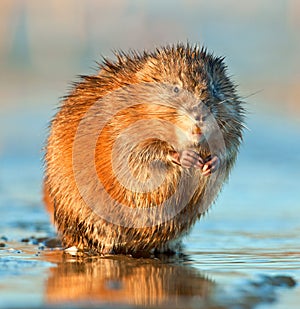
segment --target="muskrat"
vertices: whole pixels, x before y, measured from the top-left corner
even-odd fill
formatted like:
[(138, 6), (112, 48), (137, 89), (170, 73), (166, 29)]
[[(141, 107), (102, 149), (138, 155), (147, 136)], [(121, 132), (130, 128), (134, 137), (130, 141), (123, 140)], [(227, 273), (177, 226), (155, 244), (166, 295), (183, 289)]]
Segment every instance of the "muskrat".
[(224, 58), (216, 57), (204, 47), (178, 44), (156, 49), (152, 52), (115, 52), (116, 61), (104, 59), (97, 74), (90, 76), (82, 76), (73, 89), (64, 99), (60, 108), (52, 121), (45, 154), (44, 200), (53, 217), (54, 221), (65, 247), (75, 246), (79, 249), (98, 254), (118, 253), (133, 254), (140, 252), (176, 252), (180, 247), (182, 236), (186, 235), (194, 224), (214, 201), (235, 162), (242, 138), (244, 123), (244, 108), (235, 86), (228, 76)]

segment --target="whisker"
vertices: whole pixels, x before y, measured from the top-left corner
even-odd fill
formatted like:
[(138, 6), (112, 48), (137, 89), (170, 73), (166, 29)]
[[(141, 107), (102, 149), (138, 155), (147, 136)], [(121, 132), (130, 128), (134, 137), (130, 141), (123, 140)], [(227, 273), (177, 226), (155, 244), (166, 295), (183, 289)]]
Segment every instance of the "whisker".
[(245, 124), (237, 119), (233, 118), (226, 118), (228, 115), (220, 113), (219, 112), (219, 117), (224, 119), (227, 120), (226, 123), (218, 122), (218, 124), (221, 124), (223, 129), (227, 132), (228, 132), (228, 129), (236, 130), (236, 129), (233, 124), (234, 123), (235, 123), (240, 126), (246, 130), (251, 131)]
[(231, 120), (239, 125), (246, 130), (251, 131), (251, 129), (249, 128), (243, 123), (235, 119), (231, 119)]
[(219, 105), (223, 104), (229, 101), (234, 99), (238, 99), (239, 101), (239, 99), (243, 100), (255, 95), (264, 91), (264, 89), (259, 89), (261, 90), (258, 90), (254, 92), (249, 94), (249, 95), (238, 97), (239, 98), (233, 97), (227, 98), (217, 103)]
[(223, 100), (219, 102), (218, 101), (218, 105), (220, 105), (228, 101), (229, 100), (233, 99), (232, 98), (228, 98)]
[(226, 103), (226, 102), (230, 102), (232, 100), (239, 100), (239, 98), (235, 97), (230, 97), (228, 98), (227, 98), (217, 103), (219, 105)]
[(261, 90), (258, 90), (254, 92), (249, 94), (249, 95), (242, 97), (240, 98), (243, 100), (255, 95), (264, 91), (264, 89), (259, 89)]

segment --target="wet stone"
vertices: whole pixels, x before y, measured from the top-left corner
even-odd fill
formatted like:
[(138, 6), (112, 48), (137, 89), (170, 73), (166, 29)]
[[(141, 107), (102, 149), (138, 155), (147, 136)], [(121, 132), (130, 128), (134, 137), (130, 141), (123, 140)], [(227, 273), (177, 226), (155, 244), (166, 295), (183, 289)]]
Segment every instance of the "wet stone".
[(268, 277), (270, 276), (265, 276), (263, 277), (266, 285), (267, 284), (268, 284), (272, 286), (285, 287), (292, 287), (296, 286), (296, 282), (292, 277), (288, 276), (283, 276), (277, 275), (279, 276)]
[(61, 240), (58, 238), (47, 238), (43, 240), (43, 244), (48, 248), (60, 248), (62, 247)]
[(21, 239), (21, 242), (23, 242), (34, 245), (38, 245), (39, 244), (39, 240), (33, 236), (32, 237), (26, 238)]
[(12, 248), (8, 248), (7, 251), (9, 253), (16, 254), (20, 254), (24, 252), (21, 250), (16, 249)]

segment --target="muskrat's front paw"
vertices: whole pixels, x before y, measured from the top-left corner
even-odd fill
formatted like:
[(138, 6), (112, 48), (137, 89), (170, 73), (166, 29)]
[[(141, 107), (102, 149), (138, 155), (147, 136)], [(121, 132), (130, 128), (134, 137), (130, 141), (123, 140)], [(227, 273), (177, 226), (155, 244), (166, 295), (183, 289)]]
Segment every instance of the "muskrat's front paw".
[(203, 160), (199, 154), (192, 150), (185, 150), (179, 153), (175, 153), (173, 156), (174, 160), (173, 161), (178, 164), (185, 168), (192, 168), (192, 167), (201, 169), (203, 166), (204, 161)]
[(203, 176), (207, 176), (216, 171), (219, 167), (220, 163), (220, 159), (215, 155), (211, 156), (209, 156), (205, 159), (204, 164), (202, 170), (202, 174)]

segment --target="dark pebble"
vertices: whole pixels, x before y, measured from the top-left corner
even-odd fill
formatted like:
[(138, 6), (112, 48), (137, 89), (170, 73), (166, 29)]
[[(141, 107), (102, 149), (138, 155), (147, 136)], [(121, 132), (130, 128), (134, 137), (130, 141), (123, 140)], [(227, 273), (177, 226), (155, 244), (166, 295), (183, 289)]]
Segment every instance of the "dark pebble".
[(21, 239), (21, 243), (22, 242), (28, 243), (33, 245), (37, 245), (39, 244), (39, 240), (33, 236), (29, 237), (31, 238), (25, 238)]
[(61, 240), (58, 238), (49, 238), (43, 241), (44, 245), (48, 248), (60, 248), (62, 247)]
[(277, 284), (277, 285), (282, 286), (292, 287), (296, 286), (297, 283), (296, 283), (295, 279), (289, 276), (276, 276), (275, 275), (274, 280)]
[(296, 280), (289, 276), (277, 275), (279, 276), (263, 276), (263, 281), (259, 283), (262, 285), (262, 286), (267, 284), (272, 286), (285, 287), (294, 287), (296, 284)]

